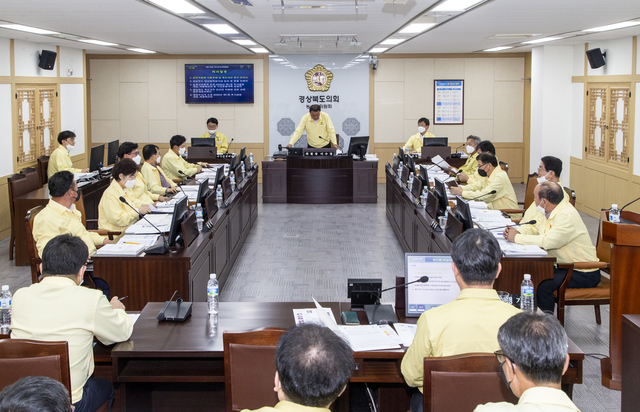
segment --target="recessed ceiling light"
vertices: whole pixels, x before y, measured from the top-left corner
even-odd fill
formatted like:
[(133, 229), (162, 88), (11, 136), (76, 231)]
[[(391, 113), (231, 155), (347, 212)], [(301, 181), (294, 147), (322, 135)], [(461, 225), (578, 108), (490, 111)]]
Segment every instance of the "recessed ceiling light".
[(118, 44), (103, 41), (97, 40), (89, 39), (85, 39), (83, 40), (79, 40), (79, 41), (92, 44), (103, 46), (118, 46)]
[(238, 32), (233, 28), (227, 24), (204, 24), (203, 26), (212, 31), (213, 31), (218, 34), (237, 34)]
[(488, 52), (493, 52), (505, 50), (513, 48), (513, 46), (498, 46), (500, 47), (496, 47), (488, 49), (483, 50), (483, 51)]
[(127, 50), (139, 53), (148, 54), (153, 54), (157, 52), (141, 48), (128, 48)]
[(379, 44), (386, 45), (396, 45), (406, 40), (406, 39), (391, 38), (383, 41)]
[(589, 29), (583, 30), (585, 32), (600, 32), (619, 29), (633, 26), (640, 25), (640, 21), (635, 20), (637, 21), (627, 21), (608, 25), (604, 26), (601, 26)]
[(239, 40), (233, 40), (233, 42), (237, 43), (237, 44), (245, 46), (252, 46), (257, 44), (251, 40), (241, 39), (237, 39)]
[(148, 0), (148, 1), (172, 12), (178, 14), (204, 14), (204, 12), (198, 8), (184, 0)]
[(484, 1), (485, 0), (447, 0), (430, 11), (440, 11), (438, 12), (447, 11), (464, 11), (473, 6)]
[(387, 48), (383, 48), (379, 47), (377, 48), (373, 48), (369, 50), (369, 53), (381, 53), (389, 49)]
[(411, 34), (420, 33), (436, 25), (436, 23), (413, 23), (398, 32), (400, 33), (405, 34)]
[(255, 53), (269, 53), (269, 49), (268, 51), (267, 49), (262, 47), (257, 47), (259, 48), (251, 48), (249, 49)]
[(61, 34), (57, 32), (41, 29), (36, 28), (17, 24), (3, 24), (5, 25), (0, 25), (0, 27), (15, 30), (32, 33), (36, 34), (47, 35)]
[(535, 44), (552, 41), (559, 40), (563, 38), (561, 37), (544, 37), (546, 38), (542, 38), (534, 40), (524, 42), (521, 44)]

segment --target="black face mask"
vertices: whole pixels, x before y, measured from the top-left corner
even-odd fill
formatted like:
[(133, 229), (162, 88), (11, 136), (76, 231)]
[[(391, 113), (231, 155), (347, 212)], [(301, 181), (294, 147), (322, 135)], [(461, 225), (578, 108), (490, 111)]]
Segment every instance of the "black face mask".
[(510, 387), (511, 382), (507, 381), (506, 376), (504, 372), (503, 365), (500, 365), (500, 373), (503, 380), (507, 386), (509, 390), (513, 392)]
[(486, 177), (488, 175), (486, 171), (484, 169), (478, 168), (478, 174), (482, 177)]
[(81, 192), (79, 188), (77, 191), (76, 189), (76, 194), (75, 201), (73, 202), (77, 202), (80, 198), (81, 196)]

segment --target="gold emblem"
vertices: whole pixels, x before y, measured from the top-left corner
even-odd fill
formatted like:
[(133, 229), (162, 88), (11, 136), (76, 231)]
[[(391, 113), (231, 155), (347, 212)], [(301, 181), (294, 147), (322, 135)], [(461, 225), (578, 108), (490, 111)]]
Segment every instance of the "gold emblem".
[(333, 73), (328, 70), (324, 67), (319, 64), (313, 68), (305, 73), (305, 78), (307, 82), (309, 90), (313, 92), (325, 92), (329, 90), (331, 82), (333, 77)]

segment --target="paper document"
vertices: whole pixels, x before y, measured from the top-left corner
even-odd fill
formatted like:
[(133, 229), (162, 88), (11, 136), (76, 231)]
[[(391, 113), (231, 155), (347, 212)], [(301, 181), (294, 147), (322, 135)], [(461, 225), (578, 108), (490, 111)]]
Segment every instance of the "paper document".
[(94, 256), (136, 256), (142, 252), (145, 248), (145, 246), (140, 244), (107, 244), (98, 249)]
[(168, 232), (170, 228), (171, 222), (173, 218), (173, 214), (149, 214), (145, 216), (145, 217), (158, 228), (157, 230), (146, 220), (142, 219), (137, 222), (133, 225), (127, 228), (125, 231), (126, 234), (158, 234), (158, 231), (159, 230), (162, 232)]
[(394, 323), (393, 326), (398, 334), (403, 346), (405, 347), (409, 347), (413, 341), (415, 334), (417, 330), (417, 324), (398, 323)]
[(129, 317), (132, 319), (134, 326), (136, 322), (139, 319), (140, 315), (141, 314), (132, 314), (128, 313)]
[(126, 235), (119, 239), (118, 244), (132, 244), (148, 246), (154, 245), (160, 236), (157, 234), (155, 235)]
[(504, 239), (499, 239), (498, 237), (498, 242), (502, 251), (505, 256), (520, 256), (525, 257), (546, 256), (547, 252), (541, 248), (535, 245), (522, 245), (510, 242)]
[(436, 157), (432, 157), (432, 162), (437, 165), (441, 167), (450, 169), (452, 167), (439, 155), (434, 156)]
[(340, 325), (339, 328), (347, 338), (350, 345), (353, 351), (365, 351), (391, 349), (395, 349), (400, 348), (400, 340), (396, 332), (388, 325)]

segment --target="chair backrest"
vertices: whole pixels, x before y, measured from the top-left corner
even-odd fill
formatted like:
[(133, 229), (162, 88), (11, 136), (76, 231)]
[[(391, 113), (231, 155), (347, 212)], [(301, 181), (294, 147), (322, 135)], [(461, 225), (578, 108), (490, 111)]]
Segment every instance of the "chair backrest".
[(227, 412), (238, 411), (245, 409), (256, 409), (266, 406), (275, 406), (278, 401), (277, 395), (273, 389), (273, 381), (276, 371), (275, 360), (276, 346), (279, 339), (287, 330), (272, 328), (245, 332), (223, 332), (226, 406)]
[(32, 284), (39, 282), (40, 275), (39, 264), (42, 262), (38, 252), (36, 242), (33, 236), (33, 228), (35, 216), (46, 206), (40, 205), (29, 210), (25, 218), (25, 230), (27, 238), (27, 246), (29, 254), (29, 259), (31, 268)]
[(38, 189), (43, 186), (42, 185), (39, 178), (38, 171), (34, 168), (28, 167), (21, 169), (20, 173), (26, 176), (29, 183), (29, 186), (34, 190)]
[(569, 201), (575, 208), (576, 198), (576, 194), (574, 190), (568, 187), (564, 187), (565, 194), (569, 197)]
[(79, 198), (75, 203), (75, 208), (81, 213), (82, 217), (82, 223), (85, 228), (87, 228), (86, 215), (84, 201), (84, 196), (82, 192)]
[(22, 174), (17, 173), (12, 175), (8, 178), (8, 189), (10, 209), (10, 214), (13, 219), (15, 213), (13, 205), (13, 200), (30, 192), (30, 186), (26, 176)]
[[(471, 353), (459, 355), (424, 359), (424, 388), (424, 412), (447, 411), (472, 412), (477, 405), (489, 402), (496, 402), (507, 401), (516, 404), (518, 400), (509, 389), (503, 381), (499, 370), (500, 366), (493, 354), (479, 353)], [(461, 390), (465, 392), (461, 397)]]
[(527, 184), (525, 190), (525, 194), (523, 208), (526, 210), (533, 203), (534, 199), (534, 190), (537, 185), (537, 180), (538, 176), (536, 172), (528, 175)]
[(608, 219), (607, 211), (601, 211), (600, 216), (598, 227), (598, 231), (596, 241), (596, 253), (599, 260), (601, 261), (611, 263), (611, 243), (602, 240), (602, 227), (603, 221), (607, 221)]
[(38, 168), (37, 168), (41, 186), (42, 186), (48, 182), (48, 170), (49, 156), (40, 156), (37, 160), (37, 162)]
[(503, 170), (508, 174), (509, 166), (507, 162), (499, 161), (499, 165), (502, 169)]
[(5, 339), (0, 341), (0, 384), (0, 390), (22, 378), (35, 375), (49, 377), (62, 383), (71, 395), (69, 358), (67, 342), (50, 342), (20, 339)]

